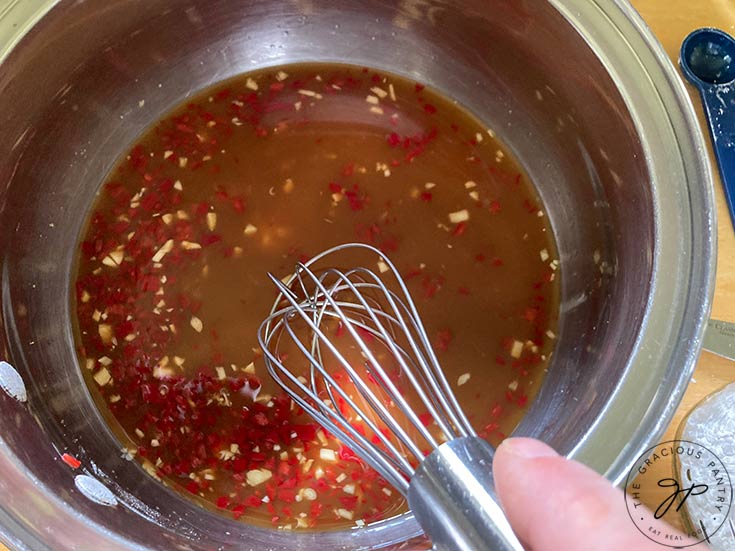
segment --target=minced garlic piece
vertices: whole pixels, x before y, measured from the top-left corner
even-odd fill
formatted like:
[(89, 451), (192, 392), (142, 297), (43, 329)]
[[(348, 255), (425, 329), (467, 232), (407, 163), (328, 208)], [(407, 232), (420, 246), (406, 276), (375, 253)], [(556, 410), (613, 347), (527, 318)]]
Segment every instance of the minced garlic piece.
[(339, 517), (349, 520), (353, 520), (353, 512), (343, 508), (340, 508), (335, 511)]
[(386, 91), (379, 87), (375, 86), (370, 89), (371, 92), (381, 99), (385, 98), (388, 94)]
[(98, 327), (98, 332), (101, 339), (104, 344), (108, 344), (112, 341), (113, 333), (112, 326), (109, 324), (100, 323)]
[(469, 213), (466, 208), (459, 211), (453, 212), (448, 215), (450, 222), (456, 224), (469, 220)]
[(321, 448), (320, 451), (320, 458), (325, 461), (335, 462), (337, 458), (334, 450), (327, 448)]
[(201, 333), (203, 329), (203, 322), (198, 317), (194, 316), (193, 315), (190, 321), (190, 324), (193, 329), (199, 333)]
[(116, 250), (111, 252), (103, 258), (102, 263), (107, 266), (112, 267), (118, 267), (121, 263), (124, 257), (124, 254), (122, 250)]
[(217, 214), (214, 212), (208, 212), (206, 216), (207, 226), (210, 231), (214, 231), (216, 227), (217, 221)]
[(272, 477), (272, 473), (270, 470), (263, 468), (259, 469), (255, 469), (251, 470), (246, 473), (246, 480), (248, 485), (253, 486), (257, 486), (267, 481)]
[(94, 380), (96, 381), (99, 386), (104, 386), (108, 384), (112, 379), (111, 375), (108, 370), (103, 366), (98, 372), (93, 375)]
[(169, 239), (159, 248), (152, 258), (152, 261), (155, 263), (160, 262), (166, 254), (172, 250), (174, 245), (174, 239)]
[(461, 375), (460, 375), (457, 382), (458, 386), (461, 386), (467, 383), (470, 379), (470, 373), (465, 373)]
[(186, 250), (193, 250), (200, 249), (202, 248), (201, 244), (195, 242), (185, 241), (185, 240), (181, 242), (181, 247)]
[(517, 359), (521, 357), (521, 354), (523, 349), (523, 345), (522, 341), (514, 340), (510, 353), (511, 357), (515, 358)]

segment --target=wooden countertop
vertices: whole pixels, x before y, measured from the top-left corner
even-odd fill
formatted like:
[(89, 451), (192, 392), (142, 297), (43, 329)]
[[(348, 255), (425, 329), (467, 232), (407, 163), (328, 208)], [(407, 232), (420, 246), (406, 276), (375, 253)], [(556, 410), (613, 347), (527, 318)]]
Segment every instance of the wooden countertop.
[[(632, 0), (631, 2), (647, 22), (674, 62), (678, 62), (678, 55), (681, 42), (692, 30), (707, 26), (718, 27), (735, 36), (735, 3), (731, 0), (700, 0), (693, 2), (689, 0)], [(717, 276), (712, 313), (712, 318), (735, 322), (735, 231), (728, 211), (719, 177), (715, 169), (717, 178), (715, 190), (718, 220), (718, 251)], [(729, 383), (735, 381), (735, 363), (706, 352), (702, 352), (691, 383), (688, 388), (667, 432), (662, 441), (674, 439), (676, 431), (685, 416), (700, 400)], [(698, 92), (687, 83), (688, 88), (702, 125), (706, 124)], [(659, 494), (651, 493), (640, 496), (643, 502), (655, 509), (662, 499)], [(661, 473), (660, 478), (671, 475), (671, 466), (661, 462), (657, 468)], [(710, 156), (714, 166), (714, 158), (707, 133)]]
[[(641, 14), (665, 48), (672, 60), (677, 61), (680, 44), (686, 35), (694, 29), (705, 26), (719, 27), (735, 36), (735, 3), (731, 0), (632, 0), (632, 4)], [(718, 217), (718, 252), (717, 277), (712, 314), (713, 318), (735, 322), (735, 235), (720, 183), (718, 178), (715, 191)], [(699, 360), (693, 379), (663, 440), (673, 439), (677, 428), (686, 414), (705, 396), (735, 380), (735, 364), (704, 351)], [(703, 125), (704, 118), (698, 94), (693, 88), (688, 87)], [(650, 506), (661, 501), (655, 495), (642, 495), (642, 501)], [(662, 474), (668, 467), (661, 465)], [(7, 551), (1, 544), (0, 551)]]

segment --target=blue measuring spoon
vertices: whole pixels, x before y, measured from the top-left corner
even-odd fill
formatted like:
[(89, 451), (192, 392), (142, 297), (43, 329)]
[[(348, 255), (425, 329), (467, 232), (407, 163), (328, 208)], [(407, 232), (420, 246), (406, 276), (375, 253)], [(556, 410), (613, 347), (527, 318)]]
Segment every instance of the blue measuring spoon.
[(699, 89), (705, 108), (727, 202), (734, 227), (735, 227), (735, 39), (726, 33), (715, 28), (705, 28), (694, 31), (686, 37), (682, 44), (680, 56), (681, 69), (688, 80)]

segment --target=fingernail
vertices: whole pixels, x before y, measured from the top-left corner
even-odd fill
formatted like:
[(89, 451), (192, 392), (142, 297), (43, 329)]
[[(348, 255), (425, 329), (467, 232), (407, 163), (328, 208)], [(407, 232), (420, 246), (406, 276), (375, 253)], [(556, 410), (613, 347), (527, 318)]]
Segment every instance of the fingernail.
[(530, 438), (525, 438), (517, 437), (515, 438), (508, 438), (503, 441), (498, 448), (498, 450), (503, 449), (504, 453), (509, 453), (519, 458), (530, 459), (542, 457), (559, 456), (551, 447), (541, 441)]

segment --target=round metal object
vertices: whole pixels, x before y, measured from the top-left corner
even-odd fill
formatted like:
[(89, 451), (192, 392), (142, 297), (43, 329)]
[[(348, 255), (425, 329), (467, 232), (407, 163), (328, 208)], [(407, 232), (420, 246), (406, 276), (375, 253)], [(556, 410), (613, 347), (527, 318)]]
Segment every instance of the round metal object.
[[(235, 522), (204, 509), (164, 488), (124, 455), (82, 382), (73, 347), (69, 292), (75, 244), (92, 199), (115, 161), (153, 120), (197, 90), (236, 74), (268, 65), (305, 60), (351, 62), (402, 74), (431, 85), (460, 102), (499, 134), (526, 168), (545, 202), (560, 250), (562, 299), (559, 343), (544, 384), (516, 433), (538, 437), (618, 482), (639, 453), (660, 437), (674, 412), (694, 368), (710, 304), (714, 278), (715, 234), (712, 182), (703, 139), (685, 90), (664, 52), (629, 4), (616, 0), (395, 0), (188, 0), (61, 0), (54, 2), (14, 2), (0, 12), (0, 188), (0, 255), (2, 270), (0, 359), (12, 363), (27, 387), (26, 405), (0, 393), (0, 518), (4, 539), (20, 549), (193, 550), (383, 549), (418, 535), (418, 525), (409, 514), (357, 530), (312, 533), (285, 533)], [(117, 498), (117, 507), (99, 507), (74, 489), (73, 475), (54, 449), (67, 450), (95, 464), (95, 474)]]

